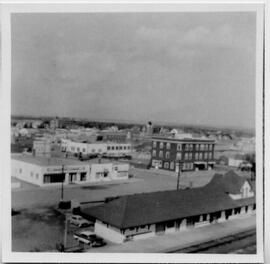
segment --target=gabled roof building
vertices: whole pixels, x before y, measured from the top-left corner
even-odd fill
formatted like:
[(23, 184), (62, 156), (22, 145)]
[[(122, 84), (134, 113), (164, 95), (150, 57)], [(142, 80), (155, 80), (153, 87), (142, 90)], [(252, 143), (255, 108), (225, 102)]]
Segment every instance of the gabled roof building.
[[(248, 181), (233, 172), (229, 172), (224, 175), (215, 175), (211, 181), (205, 186), (193, 189), (165, 191), (122, 196), (102, 205), (97, 206), (85, 209), (82, 213), (83, 217), (88, 219), (95, 220), (95, 232), (99, 235), (118, 244), (131, 239), (139, 239), (156, 235), (162, 233), (170, 233), (183, 230), (187, 228), (208, 224), (218, 221), (224, 221), (230, 218), (236, 217), (242, 214), (251, 213), (255, 213), (255, 200), (254, 193)], [(242, 188), (248, 188), (243, 192)]]

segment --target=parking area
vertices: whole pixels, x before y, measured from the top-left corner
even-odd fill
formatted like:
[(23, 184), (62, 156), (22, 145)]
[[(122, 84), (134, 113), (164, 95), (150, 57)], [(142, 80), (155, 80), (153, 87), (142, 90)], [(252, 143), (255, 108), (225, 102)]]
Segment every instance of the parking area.
[[(134, 176), (129, 180), (122, 182), (116, 182), (93, 184), (78, 185), (64, 186), (64, 199), (67, 200), (75, 199), (81, 202), (87, 202), (100, 201), (107, 197), (115, 196), (138, 193), (158, 191), (175, 189), (177, 186), (177, 177), (176, 173), (163, 171), (132, 168), (129, 173)], [(46, 187), (48, 188), (33, 186), (34, 185), (25, 184), (26, 187), (14, 190), (12, 190), (12, 208), (19, 209), (54, 206), (57, 205), (61, 197), (61, 186), (55, 187)], [(193, 187), (202, 186), (208, 183), (215, 173), (223, 173), (229, 170), (225, 167), (218, 168), (214, 170), (208, 171), (195, 171), (182, 173), (180, 180), (180, 187), (184, 188), (187, 187)]]

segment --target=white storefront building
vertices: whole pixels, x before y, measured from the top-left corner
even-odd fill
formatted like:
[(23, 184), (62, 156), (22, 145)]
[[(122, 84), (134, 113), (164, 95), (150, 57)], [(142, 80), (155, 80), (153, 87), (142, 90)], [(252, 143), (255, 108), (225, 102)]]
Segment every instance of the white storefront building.
[(116, 156), (127, 155), (131, 153), (131, 144), (129, 143), (117, 143), (111, 142), (101, 143), (88, 143), (78, 142), (67, 140), (62, 140), (62, 150), (73, 154), (91, 155), (98, 154), (112, 156)]
[(40, 186), (47, 186), (58, 185), (64, 182), (64, 184), (81, 184), (102, 181), (119, 180), (128, 179), (129, 169), (129, 164), (121, 163), (114, 163), (110, 161), (102, 159), (103, 160), (91, 160), (91, 162), (82, 162), (78, 160), (70, 159), (47, 157), (40, 157), (29, 155), (23, 155), (12, 155), (11, 164), (11, 176), (30, 183)]

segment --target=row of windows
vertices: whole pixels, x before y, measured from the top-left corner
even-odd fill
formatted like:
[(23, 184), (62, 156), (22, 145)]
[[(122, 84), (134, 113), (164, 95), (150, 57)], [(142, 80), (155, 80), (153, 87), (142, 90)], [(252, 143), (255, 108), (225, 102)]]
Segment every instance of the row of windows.
[(119, 150), (117, 149), (122, 150), (129, 150), (132, 148), (129, 146), (107, 146), (107, 150)]
[[(175, 169), (175, 163), (173, 162), (164, 162), (163, 167), (164, 169), (168, 169), (173, 170)], [(193, 170), (193, 165), (194, 167), (193, 163), (184, 163), (182, 169), (185, 170)]]
[[(129, 146), (107, 146), (107, 150), (129, 150), (132, 148)], [(75, 151), (75, 148), (77, 152), (81, 152), (86, 153), (86, 148), (82, 148), (82, 149), (78, 147), (77, 148), (73, 147), (71, 147), (71, 151), (75, 152), (73, 151)], [(96, 149), (92, 149), (91, 152), (94, 153), (96, 152)], [(100, 153), (102, 152), (102, 149), (98, 149), (97, 152)]]
[[(208, 159), (212, 159), (213, 157), (212, 152), (207, 152), (203, 153), (195, 153), (194, 159), (197, 160)], [(163, 158), (164, 156), (164, 152), (160, 150), (158, 154), (156, 150), (153, 150), (152, 152), (152, 156), (155, 157)], [(193, 158), (193, 153), (185, 153), (184, 155), (184, 159), (187, 160), (192, 160)], [(181, 152), (178, 152), (176, 155), (176, 159), (178, 160), (182, 160), (182, 156), (183, 156)], [(165, 158), (168, 159), (170, 158), (170, 153), (168, 150), (165, 154)]]
[[(39, 174), (37, 172), (35, 175), (36, 180), (37, 179), (39, 178)], [(30, 173), (31, 178), (34, 178), (34, 174), (35, 173), (31, 172)]]
[[(178, 151), (182, 151), (182, 149), (186, 150), (187, 151), (192, 151), (194, 149), (198, 150), (196, 151), (203, 150), (213, 150), (214, 146), (215, 145), (209, 144), (177, 144), (177, 149)], [(159, 144), (159, 148), (162, 149), (165, 147), (167, 149), (171, 149), (171, 143), (166, 143), (160, 142)], [(153, 148), (155, 148), (157, 147), (157, 143), (155, 140), (153, 143)]]

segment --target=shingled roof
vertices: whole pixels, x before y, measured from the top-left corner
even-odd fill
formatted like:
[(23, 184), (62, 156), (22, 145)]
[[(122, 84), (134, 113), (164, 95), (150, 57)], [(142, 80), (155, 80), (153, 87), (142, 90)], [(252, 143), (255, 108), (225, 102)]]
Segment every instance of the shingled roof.
[(94, 218), (121, 229), (143, 225), (157, 223), (189, 217), (223, 210), (236, 208), (240, 206), (244, 203), (251, 204), (255, 203), (255, 199), (250, 199), (239, 202), (230, 198), (221, 185), (211, 184), (206, 185), (206, 186), (198, 188), (183, 190), (162, 191), (158, 192), (146, 193), (123, 196), (102, 205), (86, 208), (81, 214), (86, 218)]
[(244, 177), (242, 177), (238, 175), (233, 171), (232, 170), (223, 175), (219, 174), (215, 174), (211, 180), (206, 186), (209, 186), (217, 188), (223, 188), (223, 189), (226, 193), (235, 194), (239, 194), (241, 188), (246, 181), (248, 181), (251, 186), (252, 189), (254, 189), (254, 184), (251, 183), (250, 180)]

